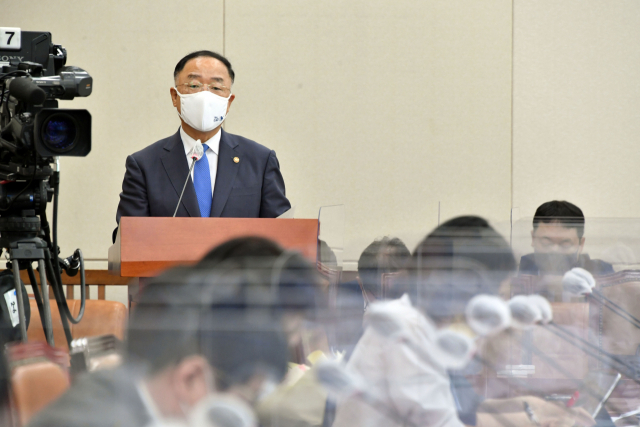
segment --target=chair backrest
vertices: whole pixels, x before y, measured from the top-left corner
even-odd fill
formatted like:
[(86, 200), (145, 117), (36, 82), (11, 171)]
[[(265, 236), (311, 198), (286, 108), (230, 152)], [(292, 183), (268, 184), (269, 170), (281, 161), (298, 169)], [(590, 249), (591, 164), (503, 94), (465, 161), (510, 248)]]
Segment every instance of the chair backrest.
[(50, 347), (44, 343), (35, 342), (31, 343), (13, 343), (7, 346), (7, 359), (10, 370), (12, 402), (20, 425), (25, 426), (35, 414), (61, 395), (69, 387), (70, 383), (68, 372), (69, 356), (64, 352), (58, 349)]
[[(76, 325), (71, 324), (71, 332), (74, 339), (82, 337), (113, 334), (120, 340), (124, 339), (128, 315), (128, 311), (125, 305), (119, 302), (100, 300), (86, 300), (85, 312), (82, 320)], [(68, 350), (68, 347), (57, 305), (55, 300), (50, 300), (54, 342), (56, 348)], [(45, 337), (35, 299), (30, 299), (32, 316), (28, 331), (28, 341), (46, 342)], [(77, 318), (80, 308), (80, 300), (67, 300), (72, 315)]]
[[(112, 334), (120, 340), (124, 339), (127, 322), (128, 311), (125, 305), (119, 302), (100, 300), (86, 300), (85, 312), (82, 320), (78, 324), (73, 325), (72, 332), (74, 338), (87, 337)], [(80, 308), (80, 300), (74, 300), (75, 304), (72, 310), (72, 315), (77, 318)]]
[(64, 393), (68, 388), (70, 384), (68, 374), (56, 363), (46, 360), (17, 366), (12, 370), (11, 377), (11, 383), (13, 399), (20, 425), (25, 426), (35, 414)]
[[(42, 325), (41, 319), (35, 299), (31, 298), (29, 300), (31, 311), (31, 317), (27, 333), (28, 341), (46, 343), (46, 339)], [(49, 300), (50, 304), (53, 330), (53, 335), (55, 347), (62, 350), (68, 348), (61, 320), (55, 300)]]

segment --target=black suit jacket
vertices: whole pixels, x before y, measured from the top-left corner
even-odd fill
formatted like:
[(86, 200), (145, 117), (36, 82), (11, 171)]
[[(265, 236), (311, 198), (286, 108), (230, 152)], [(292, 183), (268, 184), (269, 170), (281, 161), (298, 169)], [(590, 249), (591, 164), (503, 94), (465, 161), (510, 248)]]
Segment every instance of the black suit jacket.
[[(253, 141), (240, 136), (227, 133), (222, 128), (218, 157), (218, 164), (210, 217), (218, 217), (275, 218), (290, 208), (290, 204), (285, 194), (285, 187), (275, 152)], [(125, 174), (116, 217), (118, 225), (122, 216), (139, 216), (172, 217), (175, 210), (189, 170), (179, 130), (176, 134), (161, 140), (127, 157)], [(190, 177), (176, 215), (182, 217), (201, 217), (193, 183)], [(113, 235), (114, 242), (117, 228)]]

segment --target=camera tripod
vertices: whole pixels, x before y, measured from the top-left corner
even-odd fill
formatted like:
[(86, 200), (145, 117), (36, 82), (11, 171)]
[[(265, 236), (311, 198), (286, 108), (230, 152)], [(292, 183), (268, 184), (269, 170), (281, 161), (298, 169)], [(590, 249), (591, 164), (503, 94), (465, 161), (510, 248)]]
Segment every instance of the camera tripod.
[[(42, 323), (47, 343), (53, 347), (54, 343), (49, 296), (50, 286), (56, 300), (66, 339), (69, 347), (73, 338), (71, 334), (69, 322), (78, 323), (70, 314), (60, 280), (59, 270), (54, 268), (50, 246), (42, 237), (40, 217), (35, 216), (35, 211), (23, 211), (23, 216), (0, 217), (0, 243), (8, 252), (10, 264), (13, 272), (21, 336), (23, 342), (27, 342), (27, 328), (25, 316), (25, 303), (22, 292), (20, 273), (21, 268), (27, 270)], [(32, 264), (37, 261), (40, 280), (40, 289), (38, 286)], [(57, 255), (55, 254), (57, 268)]]

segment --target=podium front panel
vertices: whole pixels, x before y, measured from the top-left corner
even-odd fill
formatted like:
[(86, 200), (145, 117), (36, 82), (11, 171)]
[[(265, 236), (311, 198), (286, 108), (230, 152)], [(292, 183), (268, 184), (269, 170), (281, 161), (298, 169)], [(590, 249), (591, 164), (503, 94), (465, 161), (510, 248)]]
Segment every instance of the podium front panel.
[(109, 249), (109, 270), (124, 277), (153, 277), (168, 268), (180, 264), (192, 264), (198, 261), (215, 246), (234, 238), (250, 236), (264, 237), (273, 240), (285, 248), (298, 251), (311, 261), (315, 262), (317, 250), (318, 220), (312, 219), (221, 218), (176, 218), (154, 217), (122, 217), (116, 243)]

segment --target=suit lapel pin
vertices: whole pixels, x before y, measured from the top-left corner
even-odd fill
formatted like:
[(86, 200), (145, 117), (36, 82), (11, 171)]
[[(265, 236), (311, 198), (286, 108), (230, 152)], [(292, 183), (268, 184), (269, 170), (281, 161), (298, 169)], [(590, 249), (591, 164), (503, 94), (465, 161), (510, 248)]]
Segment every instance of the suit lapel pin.
[(233, 162), (237, 164), (237, 162), (238, 164), (240, 160), (239, 157), (234, 157), (233, 160)]

